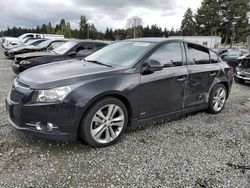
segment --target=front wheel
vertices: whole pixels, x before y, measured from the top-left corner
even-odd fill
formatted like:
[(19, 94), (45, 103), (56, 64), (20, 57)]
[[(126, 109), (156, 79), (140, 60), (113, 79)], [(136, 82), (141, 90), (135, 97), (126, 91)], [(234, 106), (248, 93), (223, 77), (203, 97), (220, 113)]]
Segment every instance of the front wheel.
[(83, 140), (89, 144), (94, 147), (103, 147), (108, 146), (116, 142), (122, 134), (127, 126), (128, 120), (128, 113), (125, 105), (119, 100), (115, 98), (109, 97), (110, 98), (105, 98), (97, 102), (91, 106), (84, 117), (82, 122), (80, 126), (80, 135)]
[(208, 111), (213, 114), (217, 114), (221, 112), (223, 109), (225, 105), (227, 96), (227, 91), (226, 87), (222, 84), (218, 84), (214, 86), (214, 87), (210, 93), (209, 106)]

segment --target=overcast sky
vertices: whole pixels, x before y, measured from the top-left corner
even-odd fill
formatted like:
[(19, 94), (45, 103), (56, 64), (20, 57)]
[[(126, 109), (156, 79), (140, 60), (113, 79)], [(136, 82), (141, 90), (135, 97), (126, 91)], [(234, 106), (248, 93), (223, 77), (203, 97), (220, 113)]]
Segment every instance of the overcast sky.
[(52, 24), (58, 23), (62, 17), (67, 21), (70, 21), (73, 28), (77, 28), (78, 26), (80, 15), (84, 15), (95, 24), (96, 28), (103, 31), (108, 27), (117, 28), (121, 28), (125, 27), (126, 21), (129, 17), (136, 16), (140, 16), (143, 20), (143, 26), (157, 24), (163, 28), (166, 27), (170, 30), (173, 26), (175, 29), (180, 27), (181, 21), (184, 13), (189, 6), (195, 12), (201, 3), (201, 0), (0, 0), (0, 29), (5, 29), (9, 26), (34, 27), (43, 23), (48, 23), (50, 20)]

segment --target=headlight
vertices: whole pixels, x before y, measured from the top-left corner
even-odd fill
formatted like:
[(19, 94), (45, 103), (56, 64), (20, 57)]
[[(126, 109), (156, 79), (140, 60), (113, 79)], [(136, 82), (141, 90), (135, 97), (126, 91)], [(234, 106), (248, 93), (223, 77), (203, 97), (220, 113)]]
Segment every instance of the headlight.
[(35, 101), (38, 102), (44, 103), (57, 102), (61, 102), (68, 94), (71, 90), (72, 89), (68, 86), (64, 86), (66, 87), (61, 87), (48, 90), (41, 90), (37, 91), (35, 98)]
[(20, 62), (20, 65), (27, 65), (32, 64), (32, 62), (27, 60), (24, 60)]

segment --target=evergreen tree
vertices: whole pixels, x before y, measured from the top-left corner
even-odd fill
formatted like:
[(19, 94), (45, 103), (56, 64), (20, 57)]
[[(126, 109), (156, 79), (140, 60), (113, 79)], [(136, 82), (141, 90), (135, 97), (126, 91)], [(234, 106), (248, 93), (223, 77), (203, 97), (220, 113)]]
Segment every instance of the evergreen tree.
[(65, 32), (64, 36), (67, 38), (71, 38), (72, 36), (71, 29), (70, 22), (67, 22), (65, 28)]
[(78, 38), (82, 39), (86, 39), (87, 37), (88, 26), (86, 17), (82, 15), (80, 18), (79, 27)]
[(188, 8), (184, 15), (181, 25), (181, 29), (182, 35), (187, 36), (191, 36), (196, 35), (196, 24), (194, 20), (193, 13), (191, 9), (192, 8)]
[(50, 21), (47, 26), (47, 34), (53, 34), (53, 32), (54, 34), (53, 29)]
[(221, 14), (220, 8), (221, 4), (218, 0), (203, 0), (203, 1), (200, 8), (197, 11), (197, 13), (195, 17), (197, 25), (197, 30), (199, 35), (218, 35), (218, 31), (220, 26), (221, 20), (222, 18), (220, 14)]
[(46, 34), (47, 32), (47, 25), (46, 24), (42, 24), (41, 31), (41, 33)]

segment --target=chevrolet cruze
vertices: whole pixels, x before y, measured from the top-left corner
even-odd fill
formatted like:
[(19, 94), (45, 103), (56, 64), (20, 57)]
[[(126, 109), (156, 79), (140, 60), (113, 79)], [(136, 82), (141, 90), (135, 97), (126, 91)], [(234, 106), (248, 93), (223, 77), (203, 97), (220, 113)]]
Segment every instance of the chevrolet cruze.
[(206, 110), (211, 113), (216, 114), (222, 111), (229, 95), (232, 82), (232, 72), (227, 64), (221, 60), (213, 51), (203, 46), (179, 40), (162, 38), (142, 38), (122, 41), (108, 46), (96, 52), (81, 60), (72, 60), (39, 66), (28, 70), (20, 74), (15, 80), (6, 100), (6, 105), (8, 112), (8, 120), (13, 127), (21, 131), (28, 132), (45, 138), (59, 140), (73, 140), (80, 138), (94, 147), (103, 147), (114, 143), (120, 138), (127, 126), (134, 126), (150, 120), (169, 117), (200, 110)]

